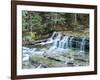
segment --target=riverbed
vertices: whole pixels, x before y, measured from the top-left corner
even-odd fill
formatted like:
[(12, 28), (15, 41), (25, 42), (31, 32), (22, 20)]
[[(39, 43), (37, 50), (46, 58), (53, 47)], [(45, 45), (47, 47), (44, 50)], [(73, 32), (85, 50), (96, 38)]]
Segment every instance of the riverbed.
[(41, 42), (34, 45), (30, 47), (26, 46), (23, 46), (22, 63), (22, 68), (24, 69), (28, 69), (33, 68), (31, 69), (41, 68), (45, 68), (62, 67), (71, 67), (84, 66), (88, 66), (89, 64), (89, 44), (88, 39), (84, 37), (82, 38), (78, 38), (75, 36), (76, 37), (63, 35), (60, 33), (54, 32), (50, 38), (45, 42)]

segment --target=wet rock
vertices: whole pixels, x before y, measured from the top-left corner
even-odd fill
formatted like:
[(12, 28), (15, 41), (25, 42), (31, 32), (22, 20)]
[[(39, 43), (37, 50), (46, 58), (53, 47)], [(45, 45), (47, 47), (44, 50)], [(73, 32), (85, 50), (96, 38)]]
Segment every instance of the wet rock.
[(28, 66), (29, 64), (29, 62), (28, 61), (24, 61), (23, 64), (23, 66)]
[(85, 55), (74, 55), (74, 59), (79, 61), (86, 62), (87, 62), (87, 57), (86, 59)]
[(83, 62), (87, 62), (85, 59), (81, 58), (77, 58), (74, 60), (78, 60)]
[(67, 66), (75, 66), (74, 63), (75, 62), (67, 62)]

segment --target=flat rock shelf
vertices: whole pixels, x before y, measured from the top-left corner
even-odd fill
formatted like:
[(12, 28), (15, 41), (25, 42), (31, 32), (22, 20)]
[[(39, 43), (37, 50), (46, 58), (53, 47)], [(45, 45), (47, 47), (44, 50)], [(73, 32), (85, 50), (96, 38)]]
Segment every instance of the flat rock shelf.
[(89, 64), (89, 39), (86, 37), (84, 37), (68, 36), (58, 32), (54, 32), (50, 38), (46, 39), (46, 41), (41, 40), (39, 43), (33, 44), (33, 47), (23, 46), (23, 52), (22, 57), (23, 55), (22, 64), (23, 62), (22, 67), (23, 69), (27, 69), (34, 68), (32, 69), (40, 68), (44, 68), (61, 67), (71, 67), (84, 66), (88, 66)]

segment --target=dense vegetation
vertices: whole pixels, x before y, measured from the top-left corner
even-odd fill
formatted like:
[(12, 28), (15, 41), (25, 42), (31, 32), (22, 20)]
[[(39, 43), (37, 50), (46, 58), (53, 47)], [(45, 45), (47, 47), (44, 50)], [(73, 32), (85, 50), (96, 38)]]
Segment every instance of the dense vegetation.
[(26, 40), (33, 40), (31, 41), (38, 39), (44, 38), (49, 36), (50, 34), (51, 33), (55, 31), (59, 31), (58, 30), (62, 31), (66, 30), (67, 31), (74, 31), (72, 32), (77, 31), (75, 32), (80, 31), (82, 31), (89, 28), (89, 16), (88, 14), (84, 14), (70, 13), (65, 13), (49, 12), (41, 12), (27, 11), (23, 10), (22, 13), (22, 25), (23, 39)]

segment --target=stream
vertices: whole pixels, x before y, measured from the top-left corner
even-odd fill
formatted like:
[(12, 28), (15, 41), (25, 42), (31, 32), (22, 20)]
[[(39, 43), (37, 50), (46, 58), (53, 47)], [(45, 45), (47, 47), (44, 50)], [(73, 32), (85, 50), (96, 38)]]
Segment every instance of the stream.
[(81, 66), (88, 66), (89, 64), (89, 39), (88, 39), (84, 37), (81, 38), (72, 36), (67, 36), (59, 32), (54, 32), (51, 37), (46, 40), (48, 41), (38, 43), (33, 46), (34, 47), (29, 47), (23, 46), (22, 49), (22, 63), (23, 63), (22, 65), (23, 69), (30, 68), (40, 68), (57, 67), (64, 67)]

